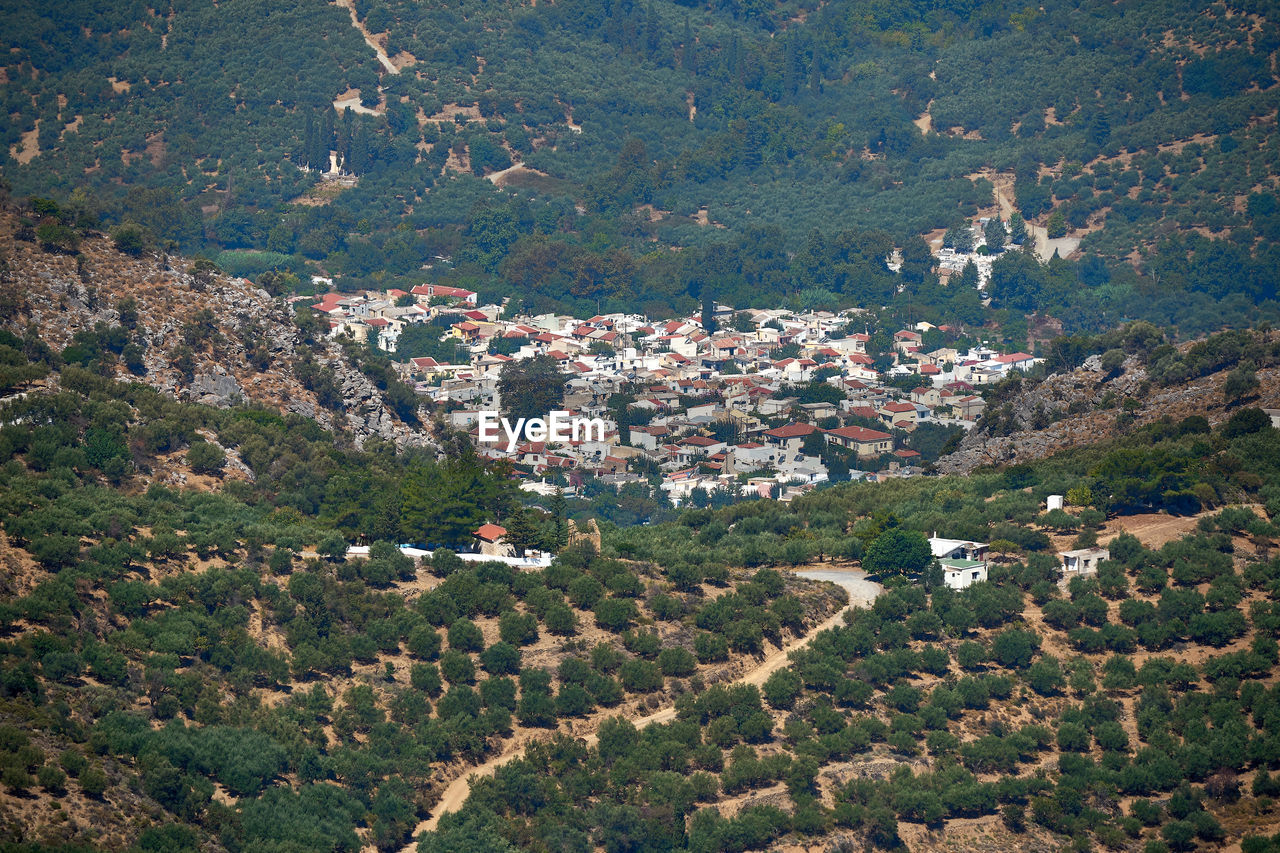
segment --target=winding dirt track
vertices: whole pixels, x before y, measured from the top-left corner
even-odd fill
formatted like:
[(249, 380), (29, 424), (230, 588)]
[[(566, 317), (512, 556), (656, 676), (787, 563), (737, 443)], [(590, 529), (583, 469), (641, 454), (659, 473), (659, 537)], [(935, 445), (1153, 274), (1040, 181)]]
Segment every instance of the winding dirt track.
[(346, 9), (350, 15), (352, 26), (358, 30), (369, 47), (374, 50), (379, 62), (388, 73), (393, 75), (401, 73), (399, 69), (385, 52), (381, 45), (365, 27), (358, 17), (354, 0), (333, 0), (336, 4)]
[[(866, 575), (858, 570), (824, 570), (798, 572), (801, 577), (834, 582), (844, 588), (850, 593), (850, 604), (812, 628), (803, 636), (766, 656), (759, 664), (733, 681), (732, 684), (748, 684), (760, 687), (769, 676), (786, 665), (790, 654), (808, 645), (811, 640), (821, 632), (842, 625), (845, 613), (854, 608), (869, 605), (882, 590), (881, 586), (866, 579)], [(523, 755), (527, 744), (522, 743), (478, 766), (471, 768), (450, 782), (428, 819), (419, 824), (414, 833), (415, 840), (422, 832), (435, 830), (441, 817), (445, 814), (459, 810), (468, 796), (473, 780), (492, 776), (499, 767)], [(654, 724), (673, 722), (676, 718), (676, 708), (671, 706), (632, 721), (638, 730)], [(589, 747), (597, 744), (597, 734), (593, 732), (582, 737)], [(415, 853), (417, 840), (404, 847), (401, 853)]]

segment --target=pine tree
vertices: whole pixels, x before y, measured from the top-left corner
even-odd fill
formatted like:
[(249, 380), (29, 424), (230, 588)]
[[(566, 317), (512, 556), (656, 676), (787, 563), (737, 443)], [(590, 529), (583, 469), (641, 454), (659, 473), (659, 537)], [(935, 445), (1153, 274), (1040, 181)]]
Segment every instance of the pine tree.
[(1009, 242), (1016, 245), (1024, 244), (1027, 234), (1024, 218), (1016, 211), (1011, 214), (1009, 226)]
[(1052, 239), (1064, 236), (1067, 232), (1067, 225), (1065, 217), (1061, 209), (1057, 209), (1052, 212), (1047, 221), (1046, 226), (1047, 236)]
[(567, 532), (566, 503), (562, 489), (557, 489), (550, 501), (550, 509), (553, 525), (553, 537), (547, 550), (558, 551), (566, 546), (568, 537)]
[(503, 537), (507, 544), (514, 548), (517, 555), (523, 556), (526, 551), (538, 543), (539, 535), (529, 510), (522, 508), (518, 508), (505, 519), (506, 535)]

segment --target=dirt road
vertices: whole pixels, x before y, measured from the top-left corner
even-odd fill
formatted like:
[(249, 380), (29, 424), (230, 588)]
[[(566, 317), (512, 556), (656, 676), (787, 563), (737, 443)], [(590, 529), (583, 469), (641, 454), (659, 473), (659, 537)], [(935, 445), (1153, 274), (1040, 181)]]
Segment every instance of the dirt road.
[[(1063, 237), (1050, 239), (1045, 227), (1029, 222), (1024, 223), (1028, 232), (1033, 238), (1037, 255), (1044, 261), (1048, 261), (1056, 251), (1063, 259), (1077, 250), (1080, 243), (1080, 237)], [(1012, 174), (993, 173), (987, 177), (993, 182), (995, 199), (1002, 219), (1008, 219), (1015, 210), (1014, 180)]]
[[(819, 633), (842, 625), (844, 615), (849, 609), (869, 605), (883, 589), (879, 584), (869, 581), (864, 573), (858, 570), (824, 570), (798, 571), (799, 576), (811, 579), (830, 581), (845, 588), (850, 593), (850, 604), (812, 628), (803, 636), (766, 656), (758, 665), (734, 680), (733, 684), (750, 684), (759, 687), (775, 672), (785, 666), (791, 653), (804, 647)], [(428, 819), (419, 824), (414, 833), (415, 840), (423, 831), (434, 831), (442, 815), (459, 810), (468, 796), (473, 780), (492, 776), (499, 767), (523, 755), (527, 744), (522, 743), (480, 765), (470, 769), (449, 784)], [(632, 721), (638, 730), (650, 725), (673, 722), (676, 718), (676, 708), (671, 706)], [(593, 732), (582, 737), (589, 746), (597, 744), (597, 735)], [(417, 845), (415, 841), (403, 849), (400, 853), (414, 853)]]
[(389, 74), (399, 74), (400, 70), (392, 61), (380, 44), (358, 19), (354, 0), (335, 0), (336, 4), (348, 10), (353, 27), (359, 31), (368, 46), (373, 49), (379, 62)]

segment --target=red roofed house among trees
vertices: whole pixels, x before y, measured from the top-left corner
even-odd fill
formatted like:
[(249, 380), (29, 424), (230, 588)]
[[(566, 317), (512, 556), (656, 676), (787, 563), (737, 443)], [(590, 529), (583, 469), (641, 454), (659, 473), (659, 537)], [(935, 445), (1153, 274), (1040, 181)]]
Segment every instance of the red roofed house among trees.
[(880, 431), (857, 426), (849, 426), (833, 430), (826, 431), (826, 442), (848, 449), (853, 449), (859, 458), (871, 458), (893, 450), (893, 440), (891, 435)]
[(472, 533), (478, 541), (480, 553), (489, 556), (512, 556), (514, 550), (503, 540), (507, 533), (506, 529), (496, 524), (486, 523)]
[(423, 284), (413, 288), (411, 293), (418, 297), (425, 297), (427, 301), (438, 298), (453, 298), (474, 307), (477, 303), (477, 293), (461, 288), (441, 285)]

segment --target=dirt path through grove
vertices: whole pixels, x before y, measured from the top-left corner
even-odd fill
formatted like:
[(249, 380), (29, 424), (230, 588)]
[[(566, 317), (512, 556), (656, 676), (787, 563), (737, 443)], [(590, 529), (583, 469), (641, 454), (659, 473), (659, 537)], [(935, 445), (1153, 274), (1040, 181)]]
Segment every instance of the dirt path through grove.
[[(879, 584), (867, 580), (865, 573), (855, 569), (799, 571), (799, 576), (817, 580), (827, 580), (843, 587), (851, 594), (848, 605), (812, 628), (804, 635), (768, 655), (757, 665), (731, 683), (761, 686), (768, 677), (786, 665), (790, 654), (806, 646), (820, 633), (842, 625), (844, 615), (852, 609), (869, 605), (883, 589)], [(522, 743), (471, 769), (450, 782), (428, 819), (419, 824), (414, 833), (415, 841), (406, 846), (400, 853), (414, 853), (417, 845), (416, 839), (423, 832), (434, 831), (442, 815), (459, 810), (469, 794), (473, 780), (492, 776), (499, 767), (523, 755), (528, 743)], [(676, 707), (671, 706), (632, 721), (638, 730), (650, 725), (670, 723), (676, 719)], [(582, 737), (589, 747), (598, 743), (597, 733), (591, 732)]]
[(389, 74), (399, 74), (400, 70), (392, 61), (378, 41), (367, 30), (357, 16), (354, 0), (335, 0), (336, 4), (348, 10), (353, 27), (359, 31), (370, 48), (374, 50), (380, 63)]

